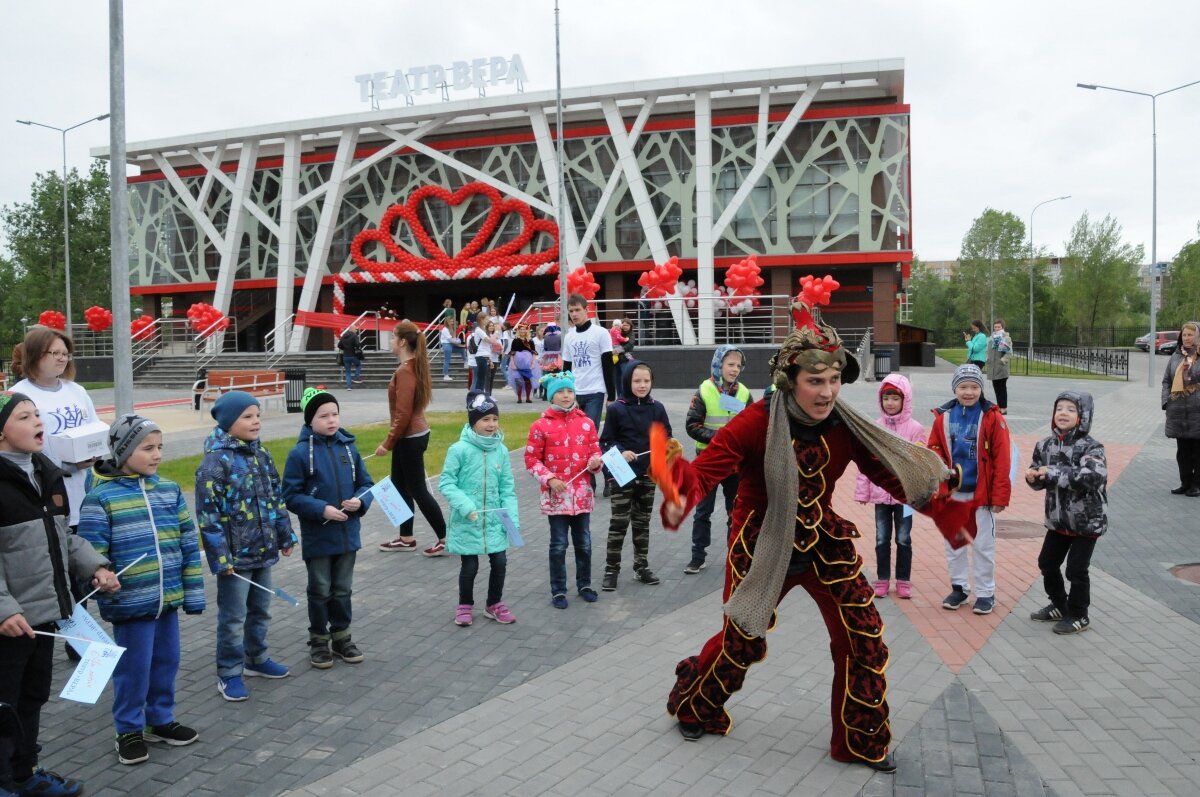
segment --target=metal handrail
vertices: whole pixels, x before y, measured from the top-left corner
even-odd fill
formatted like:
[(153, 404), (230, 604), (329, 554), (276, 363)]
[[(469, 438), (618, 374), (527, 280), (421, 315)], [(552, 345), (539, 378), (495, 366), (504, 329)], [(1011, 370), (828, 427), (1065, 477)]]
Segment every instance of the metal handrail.
[(236, 317), (227, 317), (230, 323), (228, 328), (222, 332), (219, 338), (215, 337), (215, 333), (223, 318), (215, 321), (192, 338), (195, 368), (197, 372), (217, 358), (225, 349), (226, 336), (232, 331), (234, 344), (233, 348), (234, 352), (238, 352)]
[[(268, 354), (266, 364), (268, 368), (272, 368), (286, 357), (290, 341), (291, 332), (294, 327), (293, 321), (297, 316), (293, 313), (286, 317), (284, 321), (277, 325), (264, 336), (264, 347)], [(280, 350), (276, 351), (273, 344), (282, 327), (283, 333), (283, 345)]]

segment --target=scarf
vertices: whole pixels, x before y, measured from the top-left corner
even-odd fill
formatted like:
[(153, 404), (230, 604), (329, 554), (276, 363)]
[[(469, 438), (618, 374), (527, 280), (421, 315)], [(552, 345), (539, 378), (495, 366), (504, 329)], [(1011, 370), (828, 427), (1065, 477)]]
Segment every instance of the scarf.
[[(724, 613), (747, 634), (756, 637), (765, 636), (787, 573), (795, 538), (795, 508), (799, 493), (797, 467), (790, 430), (790, 419), (809, 427), (819, 423), (806, 414), (785, 388), (772, 397), (764, 459), (764, 473), (768, 503), (749, 570), (724, 606)], [(840, 400), (835, 400), (834, 411), (858, 441), (900, 480), (907, 504), (923, 507), (934, 495), (941, 481), (947, 479), (947, 469), (936, 453), (923, 446), (909, 442), (888, 431)]]

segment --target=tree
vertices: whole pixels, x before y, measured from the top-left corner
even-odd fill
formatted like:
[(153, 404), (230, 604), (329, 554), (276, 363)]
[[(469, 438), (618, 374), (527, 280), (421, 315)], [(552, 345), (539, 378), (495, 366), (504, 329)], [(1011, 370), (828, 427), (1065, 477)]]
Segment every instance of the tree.
[[(3, 283), (4, 276), (0, 275), (0, 306), (4, 307), (3, 338), (9, 339), (9, 326), (25, 316), (35, 318), (44, 309), (65, 310), (65, 292), (62, 184), (60, 174), (36, 174), (29, 201), (0, 208), (0, 219), (10, 258), (8, 275), (12, 282), (11, 287)], [(72, 169), (69, 185), (71, 277), (72, 299), (75, 321), (81, 321), (83, 309), (94, 304), (110, 307), (110, 217), (108, 163), (96, 160), (84, 176)], [(14, 298), (18, 301), (15, 309), (11, 303)]]
[[(1177, 329), (1184, 321), (1200, 319), (1200, 239), (1187, 242), (1172, 261), (1169, 272), (1169, 281), (1163, 293), (1160, 320), (1160, 328)], [(1196, 231), (1200, 236), (1200, 223)]]
[(1092, 224), (1086, 210), (1073, 227), (1062, 262), (1059, 295), (1065, 317), (1073, 326), (1089, 328), (1119, 324), (1128, 319), (1131, 312), (1130, 298), (1137, 290), (1137, 270), (1143, 258), (1143, 247), (1122, 242), (1122, 227), (1110, 216)]
[(953, 281), (961, 300), (960, 310), (968, 317), (958, 319), (958, 324), (965, 327), (970, 320), (981, 319), (989, 326), (995, 317), (1021, 318), (1020, 308), (1028, 301), (1028, 277), (1025, 241), (1025, 224), (1015, 214), (988, 208), (974, 222), (963, 239), (958, 266)]
[[(944, 280), (924, 265), (918, 258), (914, 257), (909, 285), (912, 304), (912, 324), (932, 330), (939, 331), (962, 326), (961, 319), (958, 315), (956, 298), (953, 294), (953, 287), (950, 281)], [(958, 346), (958, 340), (940, 341), (945, 345)]]

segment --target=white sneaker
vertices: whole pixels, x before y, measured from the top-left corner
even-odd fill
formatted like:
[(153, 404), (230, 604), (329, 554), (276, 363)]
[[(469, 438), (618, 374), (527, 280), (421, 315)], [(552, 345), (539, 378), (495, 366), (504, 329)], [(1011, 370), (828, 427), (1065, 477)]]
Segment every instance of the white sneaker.
[(452, 377), (448, 376), (444, 376), (442, 381), (447, 382), (453, 382), (454, 380)]

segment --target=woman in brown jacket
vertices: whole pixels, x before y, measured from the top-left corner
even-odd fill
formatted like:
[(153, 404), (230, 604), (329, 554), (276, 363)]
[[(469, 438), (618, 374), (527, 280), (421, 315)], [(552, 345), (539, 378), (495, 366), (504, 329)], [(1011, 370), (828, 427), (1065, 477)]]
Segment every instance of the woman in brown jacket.
[[(412, 321), (402, 320), (393, 329), (391, 349), (400, 362), (389, 384), (388, 397), (390, 416), (390, 429), (386, 438), (377, 448), (375, 454), (382, 457), (391, 451), (391, 478), (399, 493), (414, 511), (418, 508), (437, 536), (436, 543), (423, 551), (426, 556), (442, 556), (445, 548), (446, 524), (441, 508), (428, 489), (424, 460), (424, 455), (429, 443), (430, 430), (423, 413), (431, 398), (432, 390), (425, 337)], [(400, 526), (398, 538), (378, 546), (384, 552), (411, 551), (418, 549), (413, 533), (414, 519), (410, 519)]]

